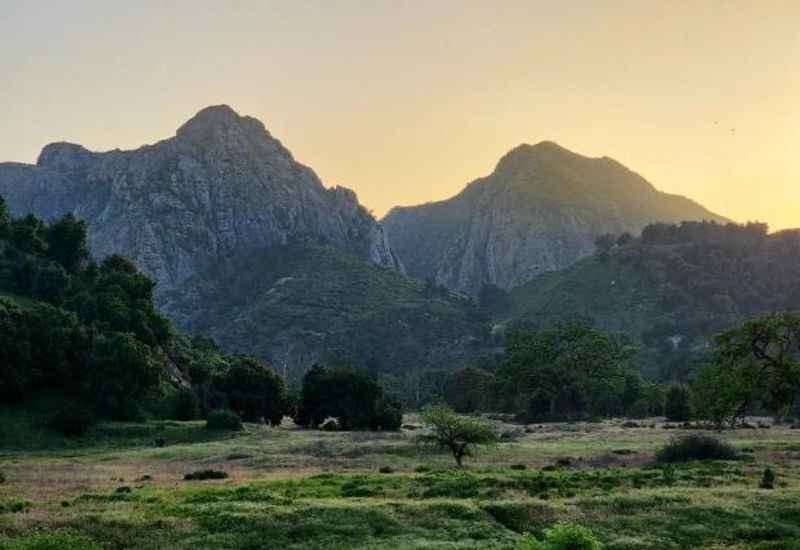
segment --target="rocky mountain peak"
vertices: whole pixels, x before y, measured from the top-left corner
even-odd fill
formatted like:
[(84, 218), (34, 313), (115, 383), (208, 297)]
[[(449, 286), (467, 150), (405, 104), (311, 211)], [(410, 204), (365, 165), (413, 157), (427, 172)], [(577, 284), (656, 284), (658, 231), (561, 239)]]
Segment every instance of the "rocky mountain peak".
[(500, 158), (494, 172), (508, 175), (523, 175), (532, 173), (543, 165), (560, 165), (593, 160), (563, 147), (553, 141), (542, 141), (535, 144), (520, 144), (512, 149)]
[(688, 199), (660, 192), (639, 175), (607, 157), (593, 158), (575, 153), (551, 141), (534, 144), (521, 144), (505, 154), (490, 175), (473, 181), (462, 192), (448, 200), (412, 207), (394, 208), (383, 220), (394, 250), (410, 274), (468, 294), (476, 295), (484, 285), (489, 284), (508, 289), (531, 280), (542, 273), (563, 268), (594, 252), (596, 236), (606, 233), (637, 233), (649, 223), (691, 220), (725, 220)]
[(204, 108), (178, 129), (174, 137), (130, 151), (91, 152), (77, 144), (57, 143), (45, 147), (36, 166), (20, 165), (0, 165), (0, 195), (7, 197), (11, 211), (20, 216), (31, 212), (50, 220), (70, 211), (89, 222), (91, 249), (100, 257), (117, 252), (128, 256), (157, 281), (159, 295), (179, 287), (188, 278), (226, 258), (298, 240), (323, 242), (373, 263), (395, 269), (402, 269), (389, 247), (382, 228), (351, 191), (341, 188), (327, 189), (311, 169), (295, 161), (290, 152), (258, 120), (239, 114), (226, 104)]
[(81, 145), (65, 142), (55, 142), (44, 147), (37, 160), (37, 166), (58, 172), (75, 172), (84, 170), (91, 161), (93, 154)]

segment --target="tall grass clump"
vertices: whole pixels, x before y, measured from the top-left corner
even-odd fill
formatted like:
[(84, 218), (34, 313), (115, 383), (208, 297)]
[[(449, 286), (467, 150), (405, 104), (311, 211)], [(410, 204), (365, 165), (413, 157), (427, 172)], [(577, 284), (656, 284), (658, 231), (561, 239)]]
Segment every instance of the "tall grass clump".
[(595, 537), (590, 529), (577, 525), (563, 523), (555, 526), (544, 531), (544, 540), (538, 540), (531, 535), (526, 536), (519, 545), (519, 550), (602, 550), (602, 545)]
[(692, 434), (681, 437), (674, 438), (656, 452), (656, 461), (664, 463), (686, 462), (700, 460), (736, 460), (740, 458), (738, 451), (728, 443), (718, 438), (702, 434)]

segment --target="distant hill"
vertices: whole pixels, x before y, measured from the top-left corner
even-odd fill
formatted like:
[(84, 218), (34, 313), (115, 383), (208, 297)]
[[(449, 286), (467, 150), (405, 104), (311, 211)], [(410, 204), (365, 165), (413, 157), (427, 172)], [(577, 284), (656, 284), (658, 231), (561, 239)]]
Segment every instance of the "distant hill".
[(687, 198), (660, 192), (642, 177), (610, 158), (591, 158), (579, 155), (551, 142), (543, 142), (536, 145), (522, 145), (507, 153), (498, 163), (493, 173), (469, 184), (461, 193), (447, 200), (415, 206), (394, 208), (382, 221), (393, 247), (410, 275), (472, 295), (477, 295), (482, 286), (489, 284), (508, 289), (526, 282), (545, 272), (561, 269), (594, 252), (596, 236), (607, 233), (638, 233), (648, 223), (699, 220), (727, 221)]
[(592, 255), (561, 271), (544, 274), (489, 305), (495, 317), (511, 324), (543, 324), (576, 318), (591, 319), (603, 328), (624, 333), (643, 348), (638, 359), (645, 373), (667, 379), (684, 376), (691, 361), (701, 356), (713, 335), (747, 318), (764, 312), (800, 308), (800, 230), (784, 231), (768, 235), (764, 224), (742, 226), (705, 223), (684, 223), (680, 225), (657, 224), (645, 228), (642, 237), (616, 247), (606, 255)]
[(368, 264), (355, 256), (330, 247), (301, 243), (293, 243), (285, 246), (267, 248), (217, 265), (189, 280), (182, 287), (164, 295), (164, 310), (183, 327), (192, 332), (209, 334), (226, 349), (267, 358), (272, 366), (296, 383), (308, 366), (317, 361), (327, 364), (346, 362), (380, 372), (401, 375), (432, 368), (452, 368), (469, 361), (487, 344), (489, 321), (472, 302), (406, 277), (396, 271)]

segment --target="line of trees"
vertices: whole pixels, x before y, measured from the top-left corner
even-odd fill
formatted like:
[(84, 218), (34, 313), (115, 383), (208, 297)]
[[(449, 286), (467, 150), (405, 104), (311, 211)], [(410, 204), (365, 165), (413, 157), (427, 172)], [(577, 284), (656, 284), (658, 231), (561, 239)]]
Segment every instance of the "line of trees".
[(445, 402), (458, 412), (499, 411), (514, 413), (525, 422), (587, 419), (598, 417), (624, 416), (638, 418), (664, 415), (671, 421), (705, 420), (720, 427), (741, 422), (746, 415), (766, 414), (779, 417), (797, 414), (800, 395), (800, 314), (792, 312), (763, 314), (717, 335), (705, 360), (695, 363), (687, 384), (659, 384), (645, 381), (632, 367), (630, 361), (635, 351), (624, 338), (607, 334), (585, 322), (564, 323), (545, 328), (520, 330), (510, 335), (505, 362), (494, 372), (468, 367), (452, 373), (444, 383), (443, 394)]

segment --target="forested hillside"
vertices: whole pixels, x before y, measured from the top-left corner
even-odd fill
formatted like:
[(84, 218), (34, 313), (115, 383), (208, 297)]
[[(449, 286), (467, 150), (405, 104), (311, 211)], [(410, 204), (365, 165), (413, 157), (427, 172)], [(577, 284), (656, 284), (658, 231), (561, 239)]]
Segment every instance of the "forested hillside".
[(163, 295), (165, 312), (190, 332), (211, 335), (223, 348), (264, 358), (295, 384), (313, 363), (353, 365), (406, 380), (418, 371), (434, 368), (454, 368), (492, 350), (489, 335), (490, 319), (471, 301), (440, 288), (406, 277), (396, 271), (372, 265), (356, 257), (331, 247), (301, 242), (261, 249), (247, 256), (220, 263), (188, 282), (183, 288)]
[(547, 324), (553, 321), (578, 318), (592, 320), (603, 329), (626, 334), (642, 348), (635, 362), (648, 374), (665, 379), (685, 379), (692, 360), (702, 355), (713, 335), (759, 313), (800, 308), (800, 231), (785, 231), (769, 234), (764, 224), (743, 225), (685, 222), (678, 225), (654, 224), (645, 228), (639, 239), (624, 235), (615, 241), (607, 238), (599, 242), (604, 247), (594, 255), (563, 271), (546, 274), (527, 284), (514, 289), (507, 295), (486, 292), (486, 305), (496, 316), (513, 325)]
[[(281, 419), (286, 409), (284, 384), (273, 371), (246, 357), (224, 355), (209, 338), (189, 338), (176, 332), (171, 322), (156, 309), (153, 295), (155, 283), (126, 258), (112, 254), (98, 264), (89, 257), (86, 224), (69, 214), (49, 224), (31, 215), (16, 219), (10, 218), (4, 201), (0, 198), (0, 395), (0, 404), (25, 407), (35, 402), (45, 424), (70, 435), (84, 432), (96, 418), (131, 420), (146, 414), (185, 419), (195, 418), (215, 408), (230, 407), (255, 419), (269, 416), (268, 410), (276, 409)], [(252, 391), (260, 393), (256, 402), (243, 400)]]

